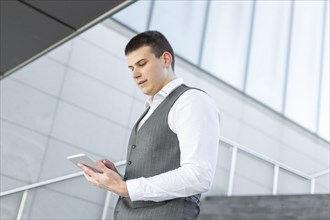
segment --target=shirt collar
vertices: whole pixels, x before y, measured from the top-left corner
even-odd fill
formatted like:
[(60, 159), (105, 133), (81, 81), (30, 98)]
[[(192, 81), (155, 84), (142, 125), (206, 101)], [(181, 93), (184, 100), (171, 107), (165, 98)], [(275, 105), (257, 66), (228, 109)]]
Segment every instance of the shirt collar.
[(150, 106), (157, 105), (162, 101), (175, 89), (181, 85), (185, 83), (184, 82), (182, 78), (176, 78), (170, 82), (166, 85), (157, 93), (153, 96), (148, 97), (148, 98), (145, 103), (145, 108), (147, 108)]

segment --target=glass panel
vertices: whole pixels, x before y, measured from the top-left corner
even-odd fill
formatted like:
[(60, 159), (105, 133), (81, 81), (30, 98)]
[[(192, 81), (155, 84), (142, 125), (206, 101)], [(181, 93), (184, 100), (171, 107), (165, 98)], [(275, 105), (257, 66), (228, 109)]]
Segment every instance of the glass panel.
[(213, 196), (218, 195), (227, 195), (228, 189), (229, 178), (230, 168), (232, 153), (232, 146), (229, 145), (221, 141), (220, 143), (218, 155), (219, 155), (218, 162), (214, 179), (211, 189), (206, 193)]
[(252, 38), (250, 58), (249, 68), (248, 70), (247, 93), (279, 112), (281, 111), (282, 107), (283, 92), (287, 53), (289, 27), (291, 2), (289, 1), (257, 1), (256, 6), (254, 26)]
[(325, 28), (324, 44), (323, 51), (324, 49), (323, 62), (322, 85), (321, 96), (320, 115), (318, 132), (320, 136), (324, 138), (329, 141), (330, 141), (329, 116), (329, 98), (330, 100), (329, 93), (330, 93), (329, 88), (329, 72), (330, 72), (329, 68), (330, 64), (329, 57), (329, 52), (330, 48), (329, 41), (329, 12), (330, 14), (329, 7), (329, 1), (328, 3), (326, 16), (325, 23), (326, 21)]
[(315, 187), (315, 193), (321, 194), (321, 193), (325, 194), (323, 193), (329, 194), (330, 192), (330, 176), (328, 172), (327, 174), (320, 176), (316, 178)]
[(12, 219), (16, 219), (23, 194), (24, 193), (14, 193), (16, 194), (12, 194), (5, 196), (0, 197), (0, 219), (7, 220)]
[(207, 1), (155, 1), (155, 5), (151, 22), (151, 26), (150, 29), (158, 30), (164, 34), (172, 45), (174, 51), (179, 55), (185, 58), (191, 62), (197, 64), (199, 56), (200, 51), (200, 44), (203, 31), (203, 27), (205, 15), (205, 10)]
[(235, 177), (234, 178), (233, 195), (257, 195), (270, 194), (272, 193), (273, 179), (273, 174), (274, 166), (268, 163), (242, 151), (238, 151), (237, 158)]
[(247, 50), (251, 20), (253, 1), (211, 1), (204, 47), (201, 67), (230, 84), (238, 88), (242, 89), (243, 85)]
[(281, 169), (279, 170), (278, 193), (279, 194), (309, 194), (310, 192), (310, 180), (308, 180), (288, 171)]
[(317, 105), (320, 69), (320, 61), (322, 37), (323, 11), (324, 1), (295, 1), (295, 5), (291, 45), (291, 52), (289, 68), (288, 82), (285, 115), (305, 127), (315, 132), (316, 130)]
[(92, 186), (86, 181), (84, 177), (78, 177), (72, 179), (48, 185), (44, 187), (39, 187), (35, 189), (29, 190), (29, 193), (23, 213), (22, 219), (64, 219), (100, 219), (102, 214), (106, 194), (104, 191)]
[(113, 18), (128, 26), (129, 27), (138, 32), (142, 32), (142, 31), (146, 30), (149, 17), (149, 13), (151, 4), (152, 1), (138, 1), (120, 11), (111, 17)]

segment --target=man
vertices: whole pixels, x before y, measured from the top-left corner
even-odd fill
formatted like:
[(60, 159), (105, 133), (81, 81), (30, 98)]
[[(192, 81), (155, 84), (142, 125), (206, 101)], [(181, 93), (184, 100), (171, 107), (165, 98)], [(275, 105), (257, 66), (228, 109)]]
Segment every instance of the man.
[(137, 35), (130, 40), (125, 49), (125, 54), (128, 60), (128, 66), (131, 70), (133, 79), (141, 91), (149, 97), (146, 103), (146, 109), (133, 128), (129, 142), (127, 156), (127, 164), (124, 176), (119, 175), (113, 163), (107, 160), (101, 160), (96, 162), (103, 173), (96, 173), (87, 167), (80, 165), (84, 172), (86, 179), (96, 186), (116, 193), (119, 197), (114, 213), (114, 219), (197, 219), (199, 212), (199, 202), (200, 194), (206, 191), (210, 188), (216, 168), (220, 125), (220, 118), (218, 110), (208, 95), (203, 91), (185, 86), (182, 79), (176, 77), (174, 70), (174, 53), (172, 47), (164, 36), (156, 31), (147, 31)]

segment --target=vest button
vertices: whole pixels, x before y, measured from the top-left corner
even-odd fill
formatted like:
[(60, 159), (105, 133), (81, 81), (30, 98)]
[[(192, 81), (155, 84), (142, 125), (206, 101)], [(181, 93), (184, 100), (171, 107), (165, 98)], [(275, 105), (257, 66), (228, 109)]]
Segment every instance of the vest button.
[(128, 161), (128, 165), (131, 165), (132, 163), (132, 161)]
[(132, 149), (135, 149), (136, 147), (136, 145), (134, 145), (133, 144)]

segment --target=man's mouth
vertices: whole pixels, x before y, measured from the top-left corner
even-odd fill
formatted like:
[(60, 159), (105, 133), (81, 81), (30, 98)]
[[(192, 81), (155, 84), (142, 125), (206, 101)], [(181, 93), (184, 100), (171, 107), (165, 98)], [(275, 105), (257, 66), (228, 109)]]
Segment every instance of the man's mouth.
[(144, 84), (147, 80), (141, 80), (143, 81), (139, 81), (138, 84), (140, 86)]

